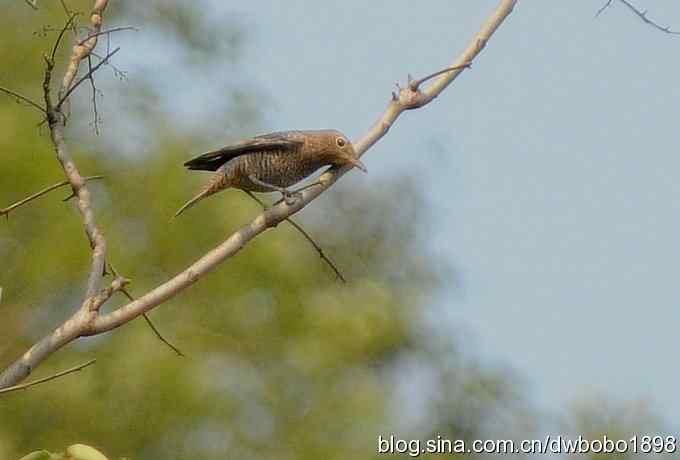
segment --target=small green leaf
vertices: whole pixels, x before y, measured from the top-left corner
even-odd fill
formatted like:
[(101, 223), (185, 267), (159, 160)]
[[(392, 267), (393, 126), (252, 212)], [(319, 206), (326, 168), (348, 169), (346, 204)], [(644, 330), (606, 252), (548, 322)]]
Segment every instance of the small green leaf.
[(39, 451), (37, 451), (30, 453), (19, 460), (52, 460), (53, 457), (51, 453), (47, 451), (43, 450)]
[(66, 455), (65, 460), (109, 460), (101, 452), (94, 448), (86, 445), (80, 444), (75, 444), (69, 447), (68, 447), (65, 453)]

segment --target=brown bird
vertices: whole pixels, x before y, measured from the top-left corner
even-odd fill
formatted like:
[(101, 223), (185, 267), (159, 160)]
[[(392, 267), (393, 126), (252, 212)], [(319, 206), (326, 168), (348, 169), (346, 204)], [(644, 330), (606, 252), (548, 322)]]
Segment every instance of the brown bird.
[(309, 130), (307, 131), (286, 131), (262, 135), (247, 139), (201, 155), (183, 164), (191, 170), (215, 171), (216, 173), (203, 189), (176, 212), (177, 216), (206, 197), (228, 188), (236, 188), (249, 192), (280, 192), (289, 205), (296, 192), (287, 189), (325, 165), (341, 166), (350, 164), (366, 172), (366, 168), (358, 158), (350, 140), (337, 130)]

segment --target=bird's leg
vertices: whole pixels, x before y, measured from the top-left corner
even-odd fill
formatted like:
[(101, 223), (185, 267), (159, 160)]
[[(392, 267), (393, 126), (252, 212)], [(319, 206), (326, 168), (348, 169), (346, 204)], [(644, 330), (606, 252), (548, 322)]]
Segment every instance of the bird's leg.
[[(318, 185), (325, 185), (323, 184), (325, 183), (320, 180), (311, 183), (303, 186), (295, 190), (289, 191), (290, 194), (294, 196), (298, 196), (303, 191)], [(285, 199), (283, 199), (277, 201), (271, 206), (275, 206)], [(287, 200), (287, 204), (292, 204), (288, 202)], [(285, 198), (285, 194), (284, 197)]]
[(281, 193), (286, 204), (291, 205), (295, 203), (295, 194), (298, 192), (293, 192), (283, 187), (276, 186), (260, 180), (251, 173), (248, 177), (250, 181), (254, 184), (271, 191), (275, 191)]
[(318, 185), (323, 185), (323, 182), (319, 180), (316, 181), (311, 183), (303, 186), (293, 191), (293, 193), (300, 193), (303, 191)]

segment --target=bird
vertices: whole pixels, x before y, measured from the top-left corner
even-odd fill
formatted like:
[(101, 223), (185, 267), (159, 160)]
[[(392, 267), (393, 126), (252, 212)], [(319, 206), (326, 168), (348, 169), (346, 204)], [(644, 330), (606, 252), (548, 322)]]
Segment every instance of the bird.
[(214, 175), (202, 189), (175, 213), (175, 218), (205, 198), (228, 188), (236, 188), (248, 192), (280, 192), (287, 204), (292, 204), (298, 192), (287, 189), (324, 166), (341, 166), (350, 165), (367, 173), (365, 165), (360, 161), (352, 144), (341, 132), (331, 129), (317, 130), (284, 131), (255, 136), (200, 155), (183, 164), (190, 170), (215, 171)]

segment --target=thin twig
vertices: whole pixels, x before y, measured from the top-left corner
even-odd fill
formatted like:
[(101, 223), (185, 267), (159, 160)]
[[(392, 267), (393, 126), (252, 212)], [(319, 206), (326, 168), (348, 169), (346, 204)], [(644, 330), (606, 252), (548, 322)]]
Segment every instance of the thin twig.
[(646, 10), (644, 11), (640, 10), (633, 5), (627, 0), (618, 0), (622, 3), (628, 7), (632, 11), (642, 19), (642, 21), (659, 30), (666, 33), (674, 35), (680, 35), (680, 31), (675, 31), (671, 30), (668, 26), (664, 27), (660, 25), (646, 16), (647, 12)]
[(457, 66), (449, 67), (438, 71), (426, 76), (419, 79), (413, 80), (409, 75), (409, 86), (411, 90), (416, 91), (424, 83), (436, 77), (445, 73), (457, 70), (469, 69), (471, 67), (471, 63), (467, 63)]
[[(318, 253), (320, 258), (332, 269), (336, 276), (341, 282), (346, 283), (346, 279), (342, 274), (337, 267), (324, 252), (320, 245), (316, 243), (306, 230), (291, 218), (284, 219), (302, 234)], [(263, 210), (267, 210), (266, 204), (250, 191), (244, 190), (244, 192), (250, 196), (254, 200), (260, 204)]]
[(103, 60), (102, 60), (94, 66), (82, 77), (69, 87), (56, 105), (55, 108), (58, 110), (67, 99), (74, 90), (81, 84), (88, 79), (103, 65), (114, 55), (121, 49), (118, 47), (112, 51), (105, 56)]
[(29, 98), (11, 90), (7, 88), (0, 86), (0, 91), (18, 99), (19, 100), (24, 102), (40, 111), (41, 113), (46, 114), (46, 109), (39, 104), (35, 102)]
[(50, 56), (50, 61), (54, 61), (56, 53), (58, 49), (62, 39), (65, 33), (71, 26), (73, 22), (78, 15), (78, 13), (73, 13), (75, 14), (71, 14), (65, 24), (60, 31), (58, 36), (55, 42)]
[(87, 36), (78, 42), (79, 45), (83, 45), (87, 41), (93, 38), (101, 36), (110, 34), (121, 31), (139, 31), (139, 29), (133, 26), (124, 26), (122, 27), (118, 27), (110, 29), (99, 31), (91, 34)]
[(29, 388), (64, 376), (70, 374), (80, 371), (92, 365), (96, 362), (96, 359), (92, 359), (84, 363), (57, 373), (50, 376), (25, 383), (0, 389), (0, 394), (2, 394), (20, 390), (24, 390)]
[[(175, 352), (178, 356), (185, 357), (182, 351), (166, 339), (160, 332), (156, 327), (147, 314), (145, 313), (143, 317), (148, 325), (154, 333), (158, 339)], [(134, 298), (124, 286), (120, 291), (131, 303), (135, 300)], [(109, 268), (114, 277), (120, 277), (117, 271), (113, 265), (109, 263)]]
[(607, 0), (605, 4), (598, 10), (595, 16), (595, 18), (599, 17), (605, 10), (611, 6), (613, 0)]
[[(65, 180), (45, 188), (15, 203), (5, 208), (0, 209), (0, 216), (7, 216), (12, 211), (54, 190), (65, 186), (70, 184), (70, 181)], [(104, 176), (99, 175), (86, 177), (83, 180), (88, 181), (100, 179), (103, 179)]]
[[(619, 2), (623, 4), (631, 10), (635, 14), (645, 23), (658, 30), (668, 34), (675, 35), (680, 35), (680, 31), (673, 30), (668, 26), (662, 26), (656, 22), (652, 20), (647, 17), (647, 10), (641, 10), (635, 6), (627, 0), (619, 0)], [(597, 12), (596, 17), (598, 16), (612, 4), (612, 0), (608, 0)]]
[[(127, 72), (117, 67), (111, 62), (108, 62), (104, 65), (111, 67), (113, 71), (115, 76), (121, 80), (127, 78)], [(104, 59), (104, 57), (100, 55), (93, 51), (90, 54), (90, 55), (100, 60), (100, 61)]]
[(95, 82), (93, 77), (92, 70), (92, 58), (90, 54), (87, 57), (89, 73), (90, 75), (89, 79), (92, 91), (92, 104), (93, 110), (94, 126), (95, 134), (98, 135), (100, 134), (99, 129), (99, 122), (100, 124), (99, 114), (97, 106), (97, 90)]
[(62, 7), (67, 16), (70, 16), (71, 14), (71, 13), (65, 1), (66, 0), (60, 0)]

